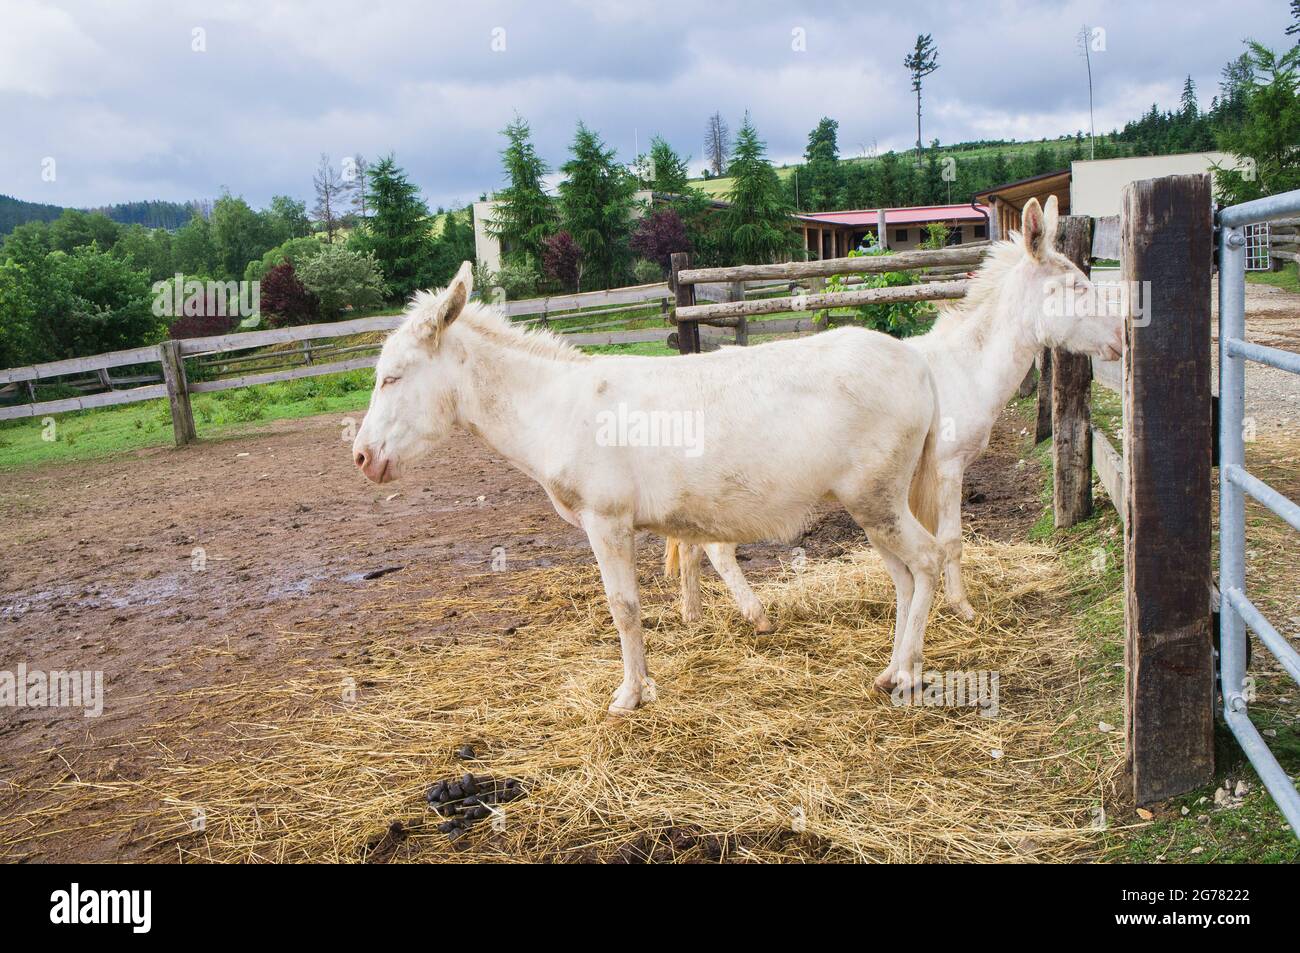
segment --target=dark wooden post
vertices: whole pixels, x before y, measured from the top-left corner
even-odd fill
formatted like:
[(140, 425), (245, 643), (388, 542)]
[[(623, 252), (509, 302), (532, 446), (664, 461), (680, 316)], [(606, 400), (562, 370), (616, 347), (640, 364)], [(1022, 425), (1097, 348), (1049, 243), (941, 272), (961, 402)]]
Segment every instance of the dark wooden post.
[(159, 345), (159, 356), (170, 407), (176, 446), (183, 446), (193, 442), (197, 439), (189, 396), (183, 358), (180, 351), (180, 342), (176, 340), (166, 340)]
[[(1211, 571), (1211, 293), (1212, 233), (1210, 176), (1200, 173), (1137, 181), (1123, 188), (1122, 277), (1143, 308), (1132, 307), (1126, 324), (1124, 410), (1126, 634), (1126, 754), (1136, 804), (1173, 797), (1207, 783), (1213, 776), (1214, 677), (1207, 586)], [(1134, 314), (1144, 313), (1143, 326), (1135, 325)]]
[(1037, 360), (1039, 372), (1035, 434), (1035, 443), (1040, 443), (1052, 435), (1051, 407), (1052, 401), (1052, 350), (1043, 348)]
[(1025, 398), (1035, 393), (1037, 387), (1038, 379), (1037, 371), (1036, 367), (1031, 366), (1022, 381), (1017, 390), (1017, 396), (1021, 398)]
[[(1092, 440), (1090, 414), (1092, 370), (1090, 357), (1055, 348), (1051, 354), (1052, 376), (1051, 392), (1053, 452), (1053, 498), (1055, 527), (1070, 527), (1088, 517), (1092, 511)], [(1058, 249), (1087, 275), (1090, 271), (1092, 220), (1085, 216), (1063, 216), (1059, 222), (1056, 239)]]
[[(738, 316), (735, 328), (735, 343), (739, 346), (748, 346), (748, 324), (746, 315), (742, 314)], [(735, 281), (728, 284), (727, 300), (734, 302), (745, 302), (745, 281)]]
[[(678, 273), (690, 267), (690, 253), (671, 253), (670, 259), (671, 271), (670, 284), (675, 294), (675, 303), (677, 308), (695, 305), (695, 290), (693, 284), (684, 284), (678, 281)], [(686, 354), (700, 352), (699, 327), (697, 321), (676, 321), (677, 325), (679, 353)]]

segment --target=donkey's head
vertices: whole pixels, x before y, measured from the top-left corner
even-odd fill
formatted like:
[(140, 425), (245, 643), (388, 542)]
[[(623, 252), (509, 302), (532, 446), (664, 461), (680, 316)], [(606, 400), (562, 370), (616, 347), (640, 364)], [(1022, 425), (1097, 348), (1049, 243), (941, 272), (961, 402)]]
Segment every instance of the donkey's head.
[(406, 465), (432, 450), (449, 436), (455, 416), (459, 362), (444, 343), (444, 333), (465, 307), (472, 289), (471, 264), (465, 261), (448, 287), (440, 292), (419, 292), (408, 309), (406, 321), (386, 339), (376, 366), (376, 382), (364, 421), (353, 443), (353, 459), (368, 479), (380, 484), (395, 479)]
[(1057, 199), (1052, 195), (1043, 209), (1035, 198), (1029, 199), (1022, 212), (1022, 239), (1024, 257), (1015, 271), (1020, 280), (1011, 284), (1012, 301), (1008, 302), (1023, 323), (1023, 331), (1040, 347), (1052, 347), (1113, 360), (1121, 356), (1123, 336), (1123, 319), (1116, 309), (1107, 307), (1107, 300), (1080, 269), (1056, 248), (1056, 238), (1058, 220)]

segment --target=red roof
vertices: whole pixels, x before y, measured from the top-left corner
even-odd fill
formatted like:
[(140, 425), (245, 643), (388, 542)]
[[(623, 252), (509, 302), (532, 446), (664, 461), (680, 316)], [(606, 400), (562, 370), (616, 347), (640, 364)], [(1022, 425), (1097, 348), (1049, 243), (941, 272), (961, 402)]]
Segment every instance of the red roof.
[[(977, 208), (966, 204), (885, 209), (887, 226), (953, 221), (977, 221), (982, 222), (986, 220), (986, 209), (982, 206)], [(876, 226), (879, 210), (875, 209), (858, 210), (799, 214), (798, 218), (829, 224), (855, 227)]]

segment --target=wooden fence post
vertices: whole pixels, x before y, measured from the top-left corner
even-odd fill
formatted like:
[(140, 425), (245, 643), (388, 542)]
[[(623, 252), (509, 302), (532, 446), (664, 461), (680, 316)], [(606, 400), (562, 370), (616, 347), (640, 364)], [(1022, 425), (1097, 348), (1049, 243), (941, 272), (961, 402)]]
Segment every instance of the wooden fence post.
[[(683, 284), (678, 281), (678, 273), (690, 267), (690, 253), (681, 252), (670, 255), (671, 274), (670, 284), (675, 294), (675, 303), (677, 307), (686, 307), (695, 304), (695, 290), (693, 284)], [(697, 321), (678, 321), (677, 325), (679, 353), (684, 354), (700, 353), (699, 327)]]
[[(735, 327), (735, 342), (737, 346), (748, 346), (748, 323), (747, 316), (741, 314)], [(735, 302), (742, 302), (746, 301), (745, 292), (745, 284), (742, 280), (729, 283), (728, 289), (727, 300)]]
[(1035, 393), (1038, 383), (1038, 376), (1036, 366), (1031, 366), (1017, 389), (1017, 396), (1021, 398), (1025, 398)]
[(1211, 302), (1212, 222), (1210, 176), (1200, 173), (1137, 181), (1123, 188), (1122, 275), (1132, 299), (1125, 331), (1124, 411), (1126, 635), (1126, 755), (1136, 803), (1143, 804), (1177, 795), (1207, 783), (1213, 777), (1214, 678), (1207, 585), (1211, 571)]
[(1040, 353), (1037, 362), (1039, 372), (1035, 434), (1035, 444), (1040, 443), (1052, 435), (1051, 407), (1052, 401), (1052, 350), (1044, 348)]
[[(825, 293), (826, 289), (826, 280), (824, 277), (816, 276), (809, 280), (809, 295), (815, 295)], [(813, 315), (813, 321), (820, 324), (824, 330), (829, 327), (829, 310), (823, 310)]]
[(178, 340), (170, 339), (159, 344), (159, 356), (170, 407), (176, 446), (183, 446), (193, 442), (197, 439), (183, 360)]
[[(1090, 356), (1055, 349), (1051, 355), (1052, 375), (1051, 391), (1053, 454), (1053, 489), (1054, 523), (1057, 528), (1071, 527), (1092, 513), (1092, 440), (1090, 416), (1092, 369)], [(1056, 240), (1060, 251), (1086, 274), (1090, 272), (1092, 220), (1085, 216), (1063, 216), (1059, 222)]]

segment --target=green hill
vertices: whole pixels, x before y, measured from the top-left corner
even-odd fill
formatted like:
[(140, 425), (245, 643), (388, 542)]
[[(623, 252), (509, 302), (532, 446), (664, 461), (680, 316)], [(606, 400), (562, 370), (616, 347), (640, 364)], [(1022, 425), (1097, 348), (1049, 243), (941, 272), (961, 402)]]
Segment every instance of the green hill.
[[(163, 228), (174, 230), (184, 224), (193, 214), (193, 204), (158, 200), (149, 200), (136, 202), (123, 203), (84, 210), (95, 212), (101, 212), (120, 224), (140, 224), (150, 228)], [(18, 225), (31, 221), (54, 221), (65, 211), (64, 207), (51, 204), (29, 202), (5, 195), (0, 195), (0, 236), (6, 235)]]
[(62, 207), (50, 204), (28, 202), (6, 195), (0, 195), (0, 236), (7, 234), (17, 226), (29, 221), (52, 221), (60, 216), (64, 210)]
[[(1021, 142), (1013, 141), (972, 141), (923, 150), (923, 156), (928, 157), (931, 151), (936, 151), (940, 158), (951, 156), (959, 160), (992, 160), (1000, 153), (1007, 162), (1009, 172), (1022, 171), (1024, 164), (1045, 147), (1053, 151), (1057, 169), (1068, 166), (1067, 153), (1080, 143), (1074, 136), (1062, 136), (1055, 139), (1045, 139)], [(721, 177), (692, 179), (690, 184), (713, 198), (724, 198), (733, 186), (730, 177)], [(1125, 151), (1122, 145), (1112, 135), (1100, 135), (1095, 139), (1098, 157)], [(882, 156), (847, 156), (840, 159), (841, 165), (879, 167)], [(915, 166), (916, 149), (909, 149), (893, 153), (901, 167)], [(792, 177), (804, 164), (796, 163), (776, 166), (778, 174), (783, 181)], [(953, 202), (965, 202), (976, 189), (953, 189)], [(1000, 183), (980, 183), (977, 188)], [(1010, 175), (1008, 180), (1023, 176)], [(1085, 139), (1082, 147), (1087, 148)]]

